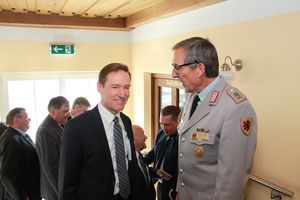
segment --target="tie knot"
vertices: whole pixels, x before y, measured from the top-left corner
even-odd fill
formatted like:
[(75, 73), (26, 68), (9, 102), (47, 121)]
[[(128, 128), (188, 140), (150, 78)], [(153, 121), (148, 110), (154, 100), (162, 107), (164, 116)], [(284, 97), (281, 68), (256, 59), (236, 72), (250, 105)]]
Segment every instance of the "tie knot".
[(193, 102), (196, 103), (198, 103), (200, 100), (199, 96), (197, 95), (196, 95)]
[(116, 115), (113, 120), (115, 123), (118, 122), (119, 119)]

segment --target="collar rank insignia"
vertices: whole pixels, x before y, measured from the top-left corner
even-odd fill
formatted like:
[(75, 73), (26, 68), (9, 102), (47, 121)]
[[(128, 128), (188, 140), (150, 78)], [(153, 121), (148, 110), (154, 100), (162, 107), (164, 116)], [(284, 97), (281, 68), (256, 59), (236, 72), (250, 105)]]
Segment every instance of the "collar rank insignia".
[(210, 105), (216, 105), (218, 101), (219, 97), (219, 91), (213, 91), (212, 95), (211, 96), (209, 101)]
[(252, 122), (253, 122), (252, 118), (242, 118), (241, 121), (241, 128), (244, 134), (248, 136), (250, 134), (252, 127)]
[(233, 101), (237, 104), (238, 104), (243, 101), (247, 99), (245, 95), (238, 90), (237, 88), (229, 87), (227, 91), (227, 95), (230, 96)]

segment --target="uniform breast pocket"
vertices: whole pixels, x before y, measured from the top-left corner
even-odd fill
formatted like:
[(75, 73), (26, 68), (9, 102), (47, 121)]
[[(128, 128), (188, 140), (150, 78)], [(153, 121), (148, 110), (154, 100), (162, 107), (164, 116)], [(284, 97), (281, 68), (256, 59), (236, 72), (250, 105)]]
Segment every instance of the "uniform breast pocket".
[(217, 163), (218, 159), (218, 152), (219, 140), (212, 134), (210, 134), (208, 138), (204, 139), (191, 138), (190, 142), (191, 152), (193, 154), (192, 158), (192, 162), (195, 164), (213, 164)]

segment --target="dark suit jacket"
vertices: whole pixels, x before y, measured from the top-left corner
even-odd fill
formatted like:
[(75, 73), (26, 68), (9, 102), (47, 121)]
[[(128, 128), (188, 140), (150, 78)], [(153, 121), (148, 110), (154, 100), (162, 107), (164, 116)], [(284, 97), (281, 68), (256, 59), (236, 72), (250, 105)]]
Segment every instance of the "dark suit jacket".
[[(139, 189), (140, 194), (143, 198), (141, 199), (146, 200), (155, 200), (156, 198), (156, 193), (152, 179), (150, 179), (150, 174), (149, 172), (148, 174), (149, 182), (147, 183), (146, 179), (145, 181), (145, 176), (142, 171), (141, 166), (142, 165), (143, 165), (148, 168), (148, 172), (150, 171), (149, 168), (146, 163), (145, 164), (142, 158), (140, 161), (141, 162), (140, 165), (139, 170), (136, 172), (139, 174), (139, 178), (140, 190)], [(141, 157), (143, 156), (141, 155), (140, 155)]]
[[(108, 142), (101, 117), (99, 113), (98, 106), (72, 119), (66, 124), (62, 138), (61, 155), (59, 173), (59, 188), (60, 198), (64, 200), (97, 200), (101, 199), (106, 200), (113, 200), (115, 181), (113, 166)], [(132, 192), (129, 199), (133, 199), (138, 200), (142, 199), (137, 196), (138, 186), (138, 176), (136, 173), (138, 166), (135, 150), (133, 143), (133, 136), (131, 126), (131, 122), (128, 117), (121, 113), (121, 118), (125, 126), (131, 146), (132, 161), (129, 164), (129, 175)]]
[[(10, 126), (2, 135), (0, 138), (0, 158), (1, 168), (0, 172), (2, 181), (6, 191), (12, 199), (21, 200), (25, 200), (27, 197), (31, 200), (41, 200), (40, 187), (40, 169), (38, 157), (34, 147), (20, 132)], [(6, 197), (3, 199), (7, 199)]]
[(44, 120), (39, 127), (37, 131), (36, 140), (36, 149), (39, 157), (41, 168), (41, 189), (42, 197), (48, 200), (59, 200), (58, 189), (58, 177), (60, 150), (61, 138), (63, 131), (62, 127), (60, 127), (56, 121), (49, 115), (44, 119)]
[[(175, 135), (170, 137), (169, 140), (168, 145), (165, 152), (164, 159), (163, 170), (172, 175), (172, 177), (169, 181), (163, 180), (162, 184), (158, 184), (159, 189), (158, 190), (158, 197), (160, 197), (163, 199), (169, 199), (169, 193), (171, 189), (176, 190), (177, 179), (178, 171), (178, 134)], [(145, 163), (149, 164), (153, 163), (154, 169), (153, 167), (153, 172), (152, 174), (154, 178), (159, 178), (156, 174), (157, 169), (155, 167), (159, 159), (160, 153), (165, 145), (163, 141), (167, 137), (163, 131), (161, 129), (157, 135), (155, 143), (152, 149), (145, 155), (144, 159)]]
[[(5, 198), (5, 192), (1, 179), (0, 180), (0, 200), (4, 200)], [(2, 122), (0, 122), (0, 136), (1, 136), (3, 132), (7, 129), (7, 126)]]

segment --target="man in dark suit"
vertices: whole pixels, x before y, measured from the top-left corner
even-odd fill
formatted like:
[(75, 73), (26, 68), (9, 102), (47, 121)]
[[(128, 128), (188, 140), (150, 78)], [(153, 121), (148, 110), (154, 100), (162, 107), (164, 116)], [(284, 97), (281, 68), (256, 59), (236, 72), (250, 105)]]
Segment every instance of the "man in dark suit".
[(157, 192), (157, 196), (158, 200), (169, 200), (170, 198), (175, 199), (176, 193), (176, 187), (178, 171), (178, 163), (177, 165), (178, 157), (178, 139), (177, 126), (178, 128), (180, 110), (177, 106), (169, 105), (162, 109), (161, 117), (160, 121), (162, 128), (157, 135), (155, 143), (153, 147), (149, 153), (145, 155), (144, 159), (147, 164), (153, 163), (152, 171), (154, 175), (154, 178), (158, 179)]
[(27, 200), (41, 200), (40, 189), (40, 169), (39, 160), (33, 143), (29, 136), (25, 133), (29, 128), (30, 119), (25, 109), (23, 108), (14, 108), (8, 113), (7, 118), (7, 123), (9, 126), (0, 137), (0, 166), (1, 168), (0, 173), (1, 177), (5, 190), (5, 195), (4, 199)]
[[(5, 196), (4, 197), (5, 191), (5, 190), (2, 183), (1, 178), (0, 181), (0, 200), (4, 200)], [(0, 136), (1, 136), (3, 132), (7, 129), (7, 125), (5, 123), (1, 122), (0, 123)]]
[(155, 190), (153, 182), (151, 176), (150, 178), (149, 168), (145, 162), (144, 163), (143, 157), (141, 153), (142, 150), (146, 148), (146, 146), (145, 142), (147, 138), (148, 137), (144, 134), (144, 130), (139, 126), (133, 124), (132, 129), (134, 137), (134, 143), (138, 160), (139, 168), (138, 173), (140, 174), (140, 178), (139, 182), (140, 186), (140, 191), (144, 198), (142, 199), (147, 200), (155, 200), (156, 193)]
[(41, 168), (41, 189), (42, 197), (48, 200), (59, 200), (58, 187), (58, 175), (59, 165), (60, 149), (61, 139), (63, 131), (63, 127), (66, 123), (69, 116), (69, 111), (70, 109), (69, 102), (64, 96), (58, 96), (53, 98), (49, 101), (48, 108), (49, 114), (44, 120), (39, 127), (37, 131), (36, 138), (36, 149), (39, 157)]
[(61, 200), (98, 200), (100, 199), (111, 200), (115, 199), (120, 200), (126, 199), (131, 200), (139, 200), (143, 198), (138, 196), (138, 176), (136, 173), (138, 166), (133, 140), (131, 121), (126, 115), (121, 112), (124, 108), (129, 97), (131, 76), (127, 66), (119, 63), (112, 63), (107, 65), (100, 71), (97, 86), (98, 91), (101, 96), (101, 101), (96, 107), (72, 119), (66, 124), (62, 138), (61, 155), (59, 173), (59, 191)]

